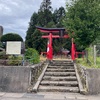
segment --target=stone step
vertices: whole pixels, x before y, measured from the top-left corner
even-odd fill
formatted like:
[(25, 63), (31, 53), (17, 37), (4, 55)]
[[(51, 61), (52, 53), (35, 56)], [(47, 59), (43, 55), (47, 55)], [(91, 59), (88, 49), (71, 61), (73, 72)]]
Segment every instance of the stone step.
[(45, 71), (49, 72), (47, 71), (52, 72), (75, 72), (75, 70), (73, 69), (56, 69), (52, 68), (54, 69), (50, 68), (46, 68), (48, 69)]
[(53, 60), (52, 63), (72, 63), (72, 61), (65, 60), (61, 61), (63, 60)]
[(74, 76), (63, 77), (59, 76), (61, 77), (51, 76), (45, 76), (44, 75), (43, 80), (47, 80), (58, 81), (76, 81), (78, 79)]
[(79, 92), (79, 88), (77, 87), (72, 87), (58, 86), (44, 86), (40, 85), (38, 91), (43, 92), (73, 92), (78, 93)]
[(70, 63), (74, 63), (72, 62), (64, 62), (60, 61), (56, 62), (55, 62), (54, 61), (50, 63), (65, 63), (65, 64)]
[(47, 68), (42, 77), (42, 79), (39, 84), (38, 89), (38, 91), (43, 92), (73, 92), (77, 93), (79, 92), (78, 83), (75, 70), (74, 68), (74, 64), (70, 61), (56, 61), (52, 60), (54, 61), (50, 62), (49, 66)]
[(74, 64), (71, 62), (53, 62), (50, 64)]
[(47, 80), (49, 81), (44, 80), (42, 81), (41, 81), (40, 85), (45, 85), (49, 86), (47, 85), (52, 86), (61, 86), (74, 87), (78, 87), (78, 82), (76, 81), (51, 81)]
[(58, 64), (49, 64), (52, 66), (73, 66), (73, 64), (62, 64), (56, 63)]
[(74, 66), (53, 66), (49, 65), (48, 68), (52, 68), (61, 69), (74, 69)]
[(54, 76), (76, 76), (76, 73), (74, 72), (45, 72), (44, 76), (45, 75), (49, 75)]

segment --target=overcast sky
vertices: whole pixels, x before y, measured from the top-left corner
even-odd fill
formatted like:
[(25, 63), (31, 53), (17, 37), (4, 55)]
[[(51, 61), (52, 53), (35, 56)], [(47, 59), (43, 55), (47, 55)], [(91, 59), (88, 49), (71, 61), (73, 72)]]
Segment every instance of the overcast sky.
[[(4, 30), (3, 34), (11, 32), (13, 33), (17, 33), (21, 35), (23, 38), (24, 39), (25, 39), (26, 33), (28, 26), (28, 24), (30, 20), (30, 18), (33, 13), (33, 12), (37, 12), (39, 8), (41, 3), (44, 0), (0, 0), (0, 25), (3, 26)], [(61, 7), (61, 6), (65, 7), (66, 1), (67, 0), (51, 0), (53, 9)]]

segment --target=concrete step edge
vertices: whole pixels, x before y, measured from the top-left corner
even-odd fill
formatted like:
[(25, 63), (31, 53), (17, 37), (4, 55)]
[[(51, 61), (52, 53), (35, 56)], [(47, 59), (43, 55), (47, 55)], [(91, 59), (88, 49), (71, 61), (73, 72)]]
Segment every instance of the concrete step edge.
[(43, 80), (50, 80), (57, 81), (55, 80), (61, 81), (59, 80), (63, 81), (62, 80), (68, 81), (72, 80), (70, 81), (76, 81), (78, 79), (74, 76), (69, 76), (71, 77), (67, 76), (68, 77), (64, 76), (66, 77), (61, 76), (63, 77), (59, 76), (61, 77), (51, 76), (45, 76), (44, 75)]
[(51, 71), (49, 72), (54, 71), (60, 71), (67, 72), (65, 71), (71, 72), (69, 71), (74, 72), (76, 71), (73, 69), (57, 69), (47, 68), (46, 72), (47, 71)]
[(40, 84), (43, 85), (48, 85), (52, 86), (50, 85), (57, 86), (65, 86), (74, 87), (78, 87), (78, 82), (76, 81), (71, 82), (73, 81), (46, 81), (42, 80)]
[(73, 92), (78, 93), (79, 91), (78, 87), (71, 87), (59, 86), (42, 86), (40, 85), (38, 90), (40, 91), (51, 92)]

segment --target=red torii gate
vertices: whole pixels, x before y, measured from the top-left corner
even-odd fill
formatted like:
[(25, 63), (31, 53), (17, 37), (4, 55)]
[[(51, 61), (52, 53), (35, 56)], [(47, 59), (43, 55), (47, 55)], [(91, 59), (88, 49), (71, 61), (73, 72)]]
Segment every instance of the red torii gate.
[[(41, 31), (39, 32), (49, 33), (49, 35), (42, 36), (42, 38), (48, 38), (49, 40), (47, 47), (47, 52), (44, 52), (47, 54), (47, 58), (48, 60), (52, 60), (53, 58), (53, 53), (52, 40), (54, 38), (69, 38), (69, 35), (67, 34), (64, 35), (65, 29), (63, 28), (45, 28), (36, 26), (37, 29)], [(75, 44), (73, 42), (73, 38), (72, 41), (72, 45), (71, 52), (71, 56), (72, 60), (75, 60)], [(53, 35), (53, 33), (60, 33), (60, 35)]]

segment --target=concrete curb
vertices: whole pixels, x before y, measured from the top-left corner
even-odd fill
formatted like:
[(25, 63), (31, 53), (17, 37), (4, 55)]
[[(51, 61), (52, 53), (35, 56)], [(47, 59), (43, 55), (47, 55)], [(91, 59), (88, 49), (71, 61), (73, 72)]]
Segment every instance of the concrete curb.
[(79, 89), (81, 94), (86, 94), (86, 92), (83, 88), (83, 86), (78, 73), (77, 68), (75, 63), (74, 62), (74, 66), (76, 74), (76, 75), (79, 85)]
[(39, 77), (34, 87), (33, 88), (33, 92), (37, 92), (37, 90), (42, 79), (47, 68), (48, 66), (48, 62), (47, 65), (45, 67), (43, 71)]

